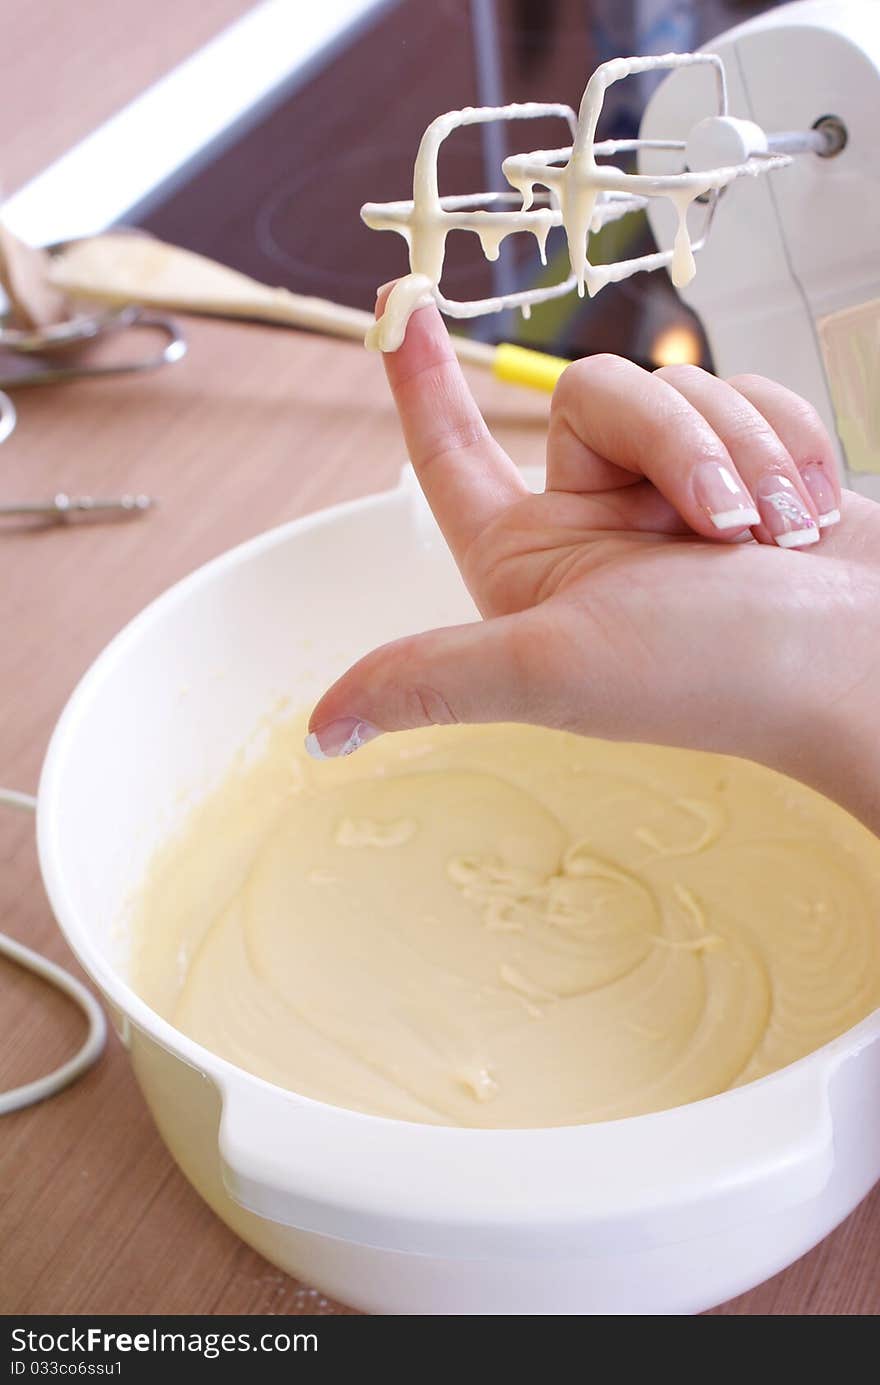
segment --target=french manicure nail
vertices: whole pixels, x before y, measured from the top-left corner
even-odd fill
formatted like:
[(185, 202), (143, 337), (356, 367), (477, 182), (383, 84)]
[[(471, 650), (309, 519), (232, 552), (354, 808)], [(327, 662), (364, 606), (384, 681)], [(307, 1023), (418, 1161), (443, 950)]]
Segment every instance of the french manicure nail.
[(715, 527), (720, 530), (740, 529), (757, 525), (761, 520), (747, 491), (730, 469), (719, 462), (708, 461), (699, 464), (694, 471), (694, 493), (699, 504), (706, 511)]
[(801, 476), (818, 512), (818, 527), (822, 529), (837, 523), (841, 518), (834, 487), (823, 463), (813, 462), (804, 467), (801, 472)]
[(786, 548), (804, 546), (817, 542), (820, 536), (816, 520), (808, 509), (791, 480), (780, 474), (774, 473), (763, 476), (756, 489), (756, 496), (762, 521), (777, 545)]
[(305, 749), (310, 756), (316, 759), (336, 758), (349, 755), (367, 743), (380, 735), (381, 731), (368, 722), (352, 717), (347, 717), (332, 721), (309, 733), (305, 739)]

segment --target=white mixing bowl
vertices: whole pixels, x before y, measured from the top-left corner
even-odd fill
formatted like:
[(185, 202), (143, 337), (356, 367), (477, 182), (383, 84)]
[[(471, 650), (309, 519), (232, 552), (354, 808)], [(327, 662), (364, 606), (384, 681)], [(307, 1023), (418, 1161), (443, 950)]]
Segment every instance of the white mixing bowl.
[(273, 1263), (353, 1306), (382, 1314), (659, 1314), (696, 1312), (753, 1286), (799, 1257), (851, 1211), (880, 1176), (880, 1012), (814, 1054), (747, 1087), (668, 1112), (602, 1124), (542, 1130), (485, 1131), (417, 1125), (359, 1114), (295, 1095), (245, 1073), (185, 1037), (141, 1000), (127, 981), (126, 905), (155, 847), (182, 818), (184, 804), (216, 783), (259, 722), (283, 698), (304, 706), (354, 658), (384, 640), (475, 614), (415, 484), (406, 478), (399, 489), (285, 525), (221, 557), (170, 590), (123, 631), (96, 661), (71, 698), (51, 741), (39, 789), (38, 840), (44, 881), (62, 930), (111, 1010), (158, 1128), (185, 1175), (220, 1216)]

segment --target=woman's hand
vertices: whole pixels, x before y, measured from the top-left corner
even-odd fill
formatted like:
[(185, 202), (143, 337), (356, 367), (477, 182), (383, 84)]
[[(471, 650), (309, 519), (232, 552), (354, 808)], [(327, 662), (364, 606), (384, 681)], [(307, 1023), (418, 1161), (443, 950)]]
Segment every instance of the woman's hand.
[(311, 715), (309, 749), (323, 755), (346, 754), (380, 732), (453, 722), (526, 721), (604, 737), (715, 749), (759, 760), (811, 782), (880, 827), (880, 751), (874, 751), (873, 707), (880, 692), (880, 507), (851, 493), (840, 497), (831, 442), (814, 409), (786, 389), (758, 376), (721, 381), (691, 366), (649, 373), (624, 360), (600, 355), (575, 363), (561, 377), (551, 407), (545, 493), (530, 494), (515, 466), (490, 435), (463, 377), (438, 312), (430, 306), (412, 316), (404, 345), (385, 362), (415, 471), (484, 621), (401, 639), (363, 658), (324, 695)]

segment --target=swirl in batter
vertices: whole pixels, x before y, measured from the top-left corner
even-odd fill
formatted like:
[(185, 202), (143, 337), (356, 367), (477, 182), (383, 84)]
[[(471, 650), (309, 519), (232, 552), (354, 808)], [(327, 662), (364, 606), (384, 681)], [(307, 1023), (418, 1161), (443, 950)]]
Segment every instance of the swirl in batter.
[(193, 1039), (245, 1069), (289, 1089), (345, 1107), (416, 1121), (468, 1126), (531, 1127), (580, 1123), (649, 1112), (706, 1097), (776, 1070), (845, 1031), (880, 1003), (880, 842), (845, 813), (801, 785), (753, 764), (709, 754), (589, 741), (559, 732), (519, 726), (453, 727), (382, 738), (347, 760), (314, 764), (299, 750), (301, 726), (279, 728), (259, 763), (235, 769), (155, 862), (135, 911), (136, 986), (150, 1003)]

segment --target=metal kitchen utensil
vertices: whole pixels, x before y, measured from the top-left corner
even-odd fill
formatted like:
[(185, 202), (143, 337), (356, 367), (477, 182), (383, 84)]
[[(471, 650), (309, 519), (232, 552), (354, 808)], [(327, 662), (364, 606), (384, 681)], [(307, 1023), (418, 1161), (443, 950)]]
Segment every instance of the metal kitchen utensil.
[[(103, 520), (132, 517), (144, 514), (156, 505), (156, 499), (145, 494), (126, 494), (117, 498), (97, 498), (86, 495), (72, 496), (60, 491), (50, 501), (24, 501), (0, 502), (0, 520), (15, 518), (39, 518), (60, 523), (76, 520)], [(0, 390), (0, 445), (10, 436), (16, 427), (17, 416), (14, 404), (7, 394)]]
[(112, 499), (104, 499), (87, 496), (74, 497), (60, 491), (49, 501), (0, 503), (0, 519), (40, 517), (62, 523), (75, 519), (104, 519), (133, 517), (144, 513), (156, 505), (155, 499), (145, 494), (128, 494)]
[[(180, 360), (186, 353), (186, 340), (172, 318), (145, 313), (137, 304), (116, 308), (101, 308), (74, 316), (62, 323), (39, 329), (22, 329), (0, 326), (0, 347), (35, 359), (31, 370), (4, 371), (0, 362), (0, 389), (50, 384), (82, 379), (143, 372)], [(132, 327), (157, 330), (167, 339), (161, 351), (135, 359), (108, 364), (65, 364), (58, 359), (57, 353), (83, 346), (101, 336)]]

